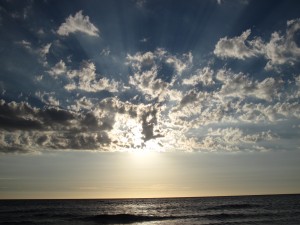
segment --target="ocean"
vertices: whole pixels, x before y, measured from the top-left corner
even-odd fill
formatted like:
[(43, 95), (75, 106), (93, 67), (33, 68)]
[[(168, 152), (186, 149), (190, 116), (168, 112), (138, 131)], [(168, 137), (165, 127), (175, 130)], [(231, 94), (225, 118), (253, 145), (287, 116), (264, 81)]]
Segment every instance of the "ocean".
[(180, 225), (191, 225), (195, 224), (204, 225), (264, 225), (300, 225), (300, 195), (267, 195), (263, 196), (250, 196), (216, 197), (182, 198), (131, 199), (122, 199), (102, 200), (98, 199), (90, 200), (0, 200), (0, 225), (35, 225), (39, 224), (44, 225), (75, 225), (120, 224), (150, 225), (157, 224)]

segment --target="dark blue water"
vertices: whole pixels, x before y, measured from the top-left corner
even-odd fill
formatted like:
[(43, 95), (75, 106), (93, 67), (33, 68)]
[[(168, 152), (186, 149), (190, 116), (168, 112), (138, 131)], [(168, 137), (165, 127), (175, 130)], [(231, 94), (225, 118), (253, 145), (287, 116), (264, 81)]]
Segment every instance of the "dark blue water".
[(133, 199), (111, 200), (4, 200), (0, 201), (0, 224), (19, 225), (34, 225), (39, 224), (48, 225), (59, 224), (63, 225), (114, 224), (184, 224), (229, 225), (247, 224), (264, 225), (300, 225), (300, 195), (275, 195), (273, 196), (252, 196), (230, 197), (187, 198), (157, 199)]

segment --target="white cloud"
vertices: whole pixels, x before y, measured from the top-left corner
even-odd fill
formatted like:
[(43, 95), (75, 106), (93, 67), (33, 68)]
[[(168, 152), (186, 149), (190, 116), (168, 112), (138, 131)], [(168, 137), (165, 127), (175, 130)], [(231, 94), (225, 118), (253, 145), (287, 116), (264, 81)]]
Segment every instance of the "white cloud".
[(296, 33), (300, 30), (300, 18), (288, 21), (287, 22), (287, 28), (285, 34), (281, 35), (278, 31), (273, 32), (269, 41), (269, 42), (264, 43), (260, 37), (257, 37), (249, 41), (248, 39), (252, 31), (249, 29), (242, 33), (241, 36), (231, 38), (225, 37), (220, 39), (216, 45), (214, 51), (215, 55), (221, 58), (234, 58), (243, 60), (247, 58), (261, 56), (266, 57), (267, 63), (264, 69), (269, 70), (278, 69), (277, 67), (284, 64), (294, 65), (300, 58), (300, 49), (295, 41), (295, 37)]
[(198, 128), (210, 124), (221, 122), (224, 120), (229, 121), (228, 115), (228, 111), (223, 103), (216, 97), (215, 93), (211, 92), (212, 93), (206, 92), (198, 92), (195, 90), (191, 90), (183, 95), (179, 103), (170, 110), (169, 116), (171, 123), (182, 128), (187, 130), (191, 128)]
[(129, 65), (136, 70), (136, 71), (141, 72), (145, 70), (149, 70), (153, 67), (160, 68), (163, 63), (167, 64), (171, 66), (175, 70), (176, 74), (180, 74), (191, 66), (193, 61), (193, 56), (191, 52), (182, 55), (178, 57), (169, 53), (165, 50), (161, 48), (157, 48), (154, 52), (147, 52), (143, 53), (139, 52), (133, 55), (127, 55), (127, 64)]
[(132, 76), (130, 76), (129, 80), (129, 84), (133, 85), (145, 94), (149, 96), (149, 100), (156, 98), (157, 98), (161, 101), (163, 101), (167, 94), (166, 90), (169, 85), (169, 84), (165, 82), (160, 79), (156, 79), (157, 73), (157, 68), (152, 68), (152, 70), (149, 70), (142, 73), (143, 74), (136, 73)]
[(41, 63), (45, 66), (48, 65), (47, 58), (47, 54), (48, 54), (50, 49), (52, 45), (52, 43), (47, 43), (49, 44), (46, 44), (39, 49), (37, 51), (41, 59), (40, 58)]
[(259, 50), (256, 45), (260, 45), (260, 43), (258, 39), (254, 42), (248, 42), (246, 41), (250, 35), (252, 30), (248, 29), (247, 31), (243, 32), (240, 36), (232, 38), (229, 38), (225, 37), (220, 39), (216, 45), (214, 50), (214, 54), (222, 58), (232, 58), (243, 59), (252, 57), (256, 56), (259, 51)]
[(187, 78), (182, 80), (182, 84), (186, 85), (190, 85), (194, 86), (200, 83), (201, 83), (206, 86), (212, 85), (216, 82), (214, 82), (213, 77), (214, 72), (211, 68), (207, 67), (202, 68), (204, 69), (200, 69), (196, 71), (196, 75), (194, 75), (189, 78)]
[(39, 49), (40, 54), (42, 58), (45, 58), (46, 56), (49, 52), (50, 48), (52, 44), (50, 43), (47, 44), (43, 46), (43, 47)]
[(259, 104), (251, 103), (247, 103), (242, 106), (240, 110), (241, 114), (239, 119), (240, 119), (247, 122), (254, 123), (260, 123), (262, 122), (267, 123), (271, 122), (272, 123), (276, 123), (281, 121), (285, 121), (289, 119), (299, 119), (300, 117), (300, 106), (297, 102), (291, 103), (286, 102), (280, 103), (282, 102), (278, 102), (273, 105), (264, 105), (260, 103)]
[(107, 56), (110, 54), (110, 50), (107, 46), (107, 48), (105, 48), (101, 51), (100, 55)]
[(65, 64), (63, 60), (61, 60), (56, 64), (48, 71), (47, 71), (48, 73), (56, 78), (57, 78), (57, 76), (61, 75), (66, 73), (67, 69)]
[(37, 75), (39, 76), (35, 76), (35, 80), (38, 82), (42, 81), (43, 79), (43, 75)]
[(243, 131), (238, 128), (234, 128), (231, 127), (222, 129), (219, 128), (215, 130), (211, 129), (209, 129), (208, 136), (210, 136), (216, 139), (220, 142), (222, 142), (233, 145), (234, 144), (238, 144), (241, 140), (243, 136)]
[(268, 101), (271, 101), (276, 98), (280, 98), (281, 93), (279, 91), (283, 84), (283, 81), (281, 80), (275, 80), (275, 79), (271, 77), (271, 78), (269, 77), (260, 82), (257, 82), (256, 85), (256, 89), (254, 93), (253, 94), (251, 94), (260, 99), (264, 99)]
[(32, 47), (31, 42), (24, 40), (16, 42), (15, 43), (22, 46), (27, 49), (27, 50), (32, 51)]
[(182, 55), (182, 59), (177, 58), (176, 56), (171, 55), (166, 57), (166, 63), (171, 64), (173, 65), (176, 71), (179, 75), (190, 66), (192, 65), (193, 60), (193, 56), (191, 52)]
[(157, 56), (156, 54), (151, 52), (147, 52), (143, 54), (140, 52), (137, 53), (133, 55), (127, 55), (127, 60), (129, 65), (131, 66), (136, 70), (140, 71), (144, 68), (148, 68), (150, 69), (153, 65), (154, 67), (155, 61), (154, 61)]
[[(259, 151), (267, 149), (260, 143), (265, 142), (269, 142), (277, 139), (278, 135), (269, 131), (264, 131), (250, 134), (246, 134), (239, 128), (228, 127), (228, 128), (209, 129), (206, 135), (202, 139), (198, 140), (192, 137), (193, 145), (193, 151), (201, 151), (218, 152), (222, 151), (227, 152), (250, 151)], [(191, 140), (186, 143), (191, 143)]]
[(271, 101), (275, 98), (279, 98), (279, 91), (282, 85), (283, 81), (281, 80), (276, 80), (273, 78), (267, 78), (260, 82), (255, 80), (250, 79), (246, 74), (240, 73), (236, 74), (228, 70), (220, 69), (215, 77), (223, 84), (219, 93), (220, 97), (222, 98), (227, 96), (232, 97), (244, 98), (247, 97), (254, 97), (259, 99), (263, 99), (267, 101)]
[(73, 105), (68, 106), (68, 109), (75, 111), (77, 111), (77, 112), (81, 110), (91, 110), (93, 107), (93, 102), (89, 99), (86, 97), (82, 97), (82, 98), (75, 100), (75, 104)]
[(49, 52), (50, 49), (52, 45), (52, 43), (48, 43), (43, 45), (42, 47), (38, 47), (34, 46), (31, 42), (25, 40), (14, 42), (17, 44), (21, 46), (27, 50), (30, 53), (39, 57), (38, 61), (45, 66), (47, 65), (47, 59), (46, 57)]
[(44, 103), (50, 106), (58, 106), (60, 105), (59, 101), (55, 96), (54, 98), (55, 93), (51, 92), (53, 93), (41, 92), (39, 91), (34, 94)]
[(270, 41), (266, 44), (265, 49), (265, 57), (269, 60), (266, 66), (266, 69), (272, 69), (276, 68), (276, 65), (288, 64), (292, 65), (300, 59), (300, 49), (296, 43), (294, 35), (295, 37), (296, 32), (300, 30), (300, 19), (297, 19), (293, 20), (287, 21), (287, 27), (286, 34), (281, 36), (279, 32), (274, 32), (271, 37)]
[(67, 75), (70, 80), (70, 83), (65, 86), (65, 89), (69, 91), (77, 89), (83, 90), (89, 92), (96, 92), (106, 90), (112, 92), (117, 92), (119, 87), (119, 83), (113, 80), (109, 80), (108, 78), (104, 77), (97, 80), (96, 67), (94, 63), (86, 61), (83, 61), (80, 69), (78, 70), (71, 70), (67, 71)]
[(77, 89), (77, 85), (73, 82), (67, 84), (63, 87), (68, 91), (71, 91)]
[(220, 141), (231, 145), (240, 144), (244, 142), (247, 143), (256, 143), (262, 141), (268, 141), (273, 140), (278, 138), (277, 134), (271, 132), (270, 130), (252, 134), (245, 134), (241, 129), (237, 128), (230, 127), (228, 128), (222, 128), (224, 129), (219, 128), (215, 130), (214, 130), (210, 128), (207, 136), (211, 136)]
[(82, 10), (75, 14), (75, 16), (70, 15), (66, 20), (65, 22), (61, 24), (57, 31), (58, 34), (64, 36), (68, 36), (70, 33), (81, 32), (91, 36), (99, 36), (99, 30), (95, 25), (90, 22), (89, 16), (85, 16), (82, 14)]
[(269, 141), (274, 140), (279, 138), (279, 136), (275, 133), (274, 133), (269, 130), (268, 131), (264, 131), (260, 133), (252, 134), (245, 135), (242, 140), (245, 142), (254, 143), (260, 142), (263, 141)]
[(96, 72), (96, 67), (93, 62), (83, 61), (81, 67), (77, 70), (67, 70), (66, 64), (61, 60), (51, 68), (48, 73), (56, 78), (61, 75), (65, 74), (69, 79), (69, 83), (65, 85), (65, 89), (69, 91), (75, 90), (77, 89), (82, 90), (88, 92), (96, 92), (106, 90), (112, 92), (117, 92), (119, 89), (119, 83), (113, 80), (109, 80), (108, 78), (104, 77), (97, 79), (98, 76)]
[[(189, 68), (192, 64), (193, 57), (191, 53), (183, 54), (180, 56), (176, 56), (169, 53), (165, 50), (158, 47), (154, 52), (147, 52), (143, 53), (139, 52), (133, 55), (127, 55), (127, 64), (133, 69), (134, 73), (129, 78), (129, 84), (146, 95), (146, 100), (158, 99), (158, 101), (163, 101), (167, 99), (174, 100), (180, 99), (181, 95), (178, 91), (172, 88), (172, 86), (182, 73)], [(161, 68), (168, 67), (167, 73)]]

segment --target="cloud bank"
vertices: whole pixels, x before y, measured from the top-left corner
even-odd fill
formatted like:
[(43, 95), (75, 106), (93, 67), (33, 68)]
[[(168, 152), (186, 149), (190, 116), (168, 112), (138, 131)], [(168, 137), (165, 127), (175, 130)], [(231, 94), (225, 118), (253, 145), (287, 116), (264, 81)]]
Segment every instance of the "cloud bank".
[[(169, 48), (157, 47), (127, 49), (126, 45), (121, 49), (109, 44), (106, 39), (79, 37), (73, 38), (67, 36), (79, 32), (87, 36), (100, 37), (100, 31), (91, 21), (98, 22), (80, 12), (69, 15), (56, 31), (43, 39), (39, 28), (34, 30), (39, 40), (22, 38), (12, 43), (13, 47), (20, 52), (20, 59), (16, 56), (17, 61), (34, 59), (34, 63), (28, 63), (31, 75), (7, 63), (6, 77), (0, 83), (1, 92), (0, 101), (0, 152), (5, 153), (18, 152), (22, 153), (61, 150), (116, 151), (150, 151), (233, 152), (291, 150), (298, 148), (299, 141), (300, 97), (300, 74), (296, 72), (300, 54), (297, 38), (300, 27), (300, 18), (287, 21), (285, 31), (272, 31), (266, 36), (253, 36), (254, 31), (249, 29), (234, 37), (223, 37), (214, 43), (205, 57), (196, 51), (175, 51)], [(246, 66), (237, 66), (236, 62), (241, 60), (245, 63), (256, 58), (261, 60), (263, 66), (254, 72)], [(154, 38), (149, 35), (140, 34), (133, 45), (151, 45)], [(133, 1), (134, 10), (138, 10), (146, 13), (147, 1)], [(28, 77), (29, 88), (19, 80), (9, 77), (13, 73)], [(217, 7), (223, 7), (222, 0)], [(291, 73), (286, 67), (294, 69)]]

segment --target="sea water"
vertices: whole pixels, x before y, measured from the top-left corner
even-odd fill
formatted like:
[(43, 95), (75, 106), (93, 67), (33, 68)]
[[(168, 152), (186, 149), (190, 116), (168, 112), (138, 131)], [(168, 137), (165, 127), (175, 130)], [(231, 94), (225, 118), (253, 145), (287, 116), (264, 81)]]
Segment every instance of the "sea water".
[(190, 225), (194, 224), (217, 225), (236, 225), (240, 224), (245, 225), (251, 224), (268, 225), (300, 225), (300, 195), (269, 195), (265, 196), (246, 196), (224, 197), (184, 198), (131, 199), (124, 199), (102, 200), (98, 199), (90, 200), (0, 200), (0, 224), (23, 225), (35, 225), (39, 224), (46, 225), (77, 225), (110, 224), (151, 224)]

